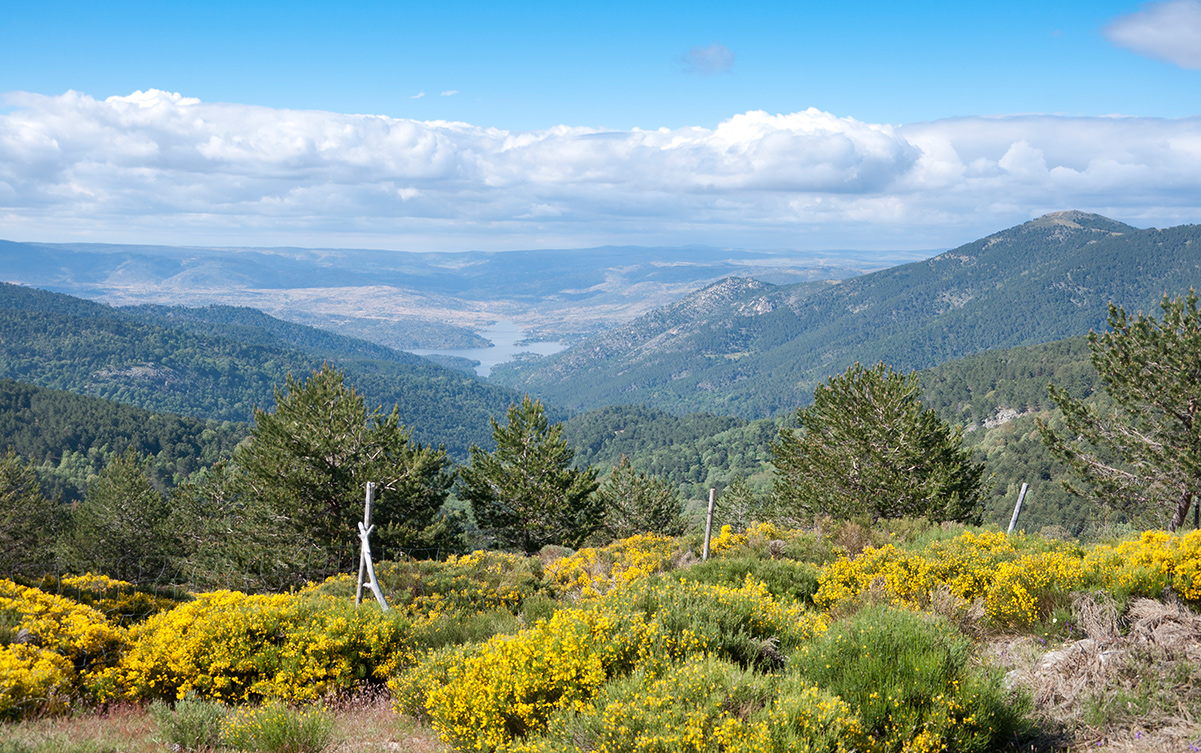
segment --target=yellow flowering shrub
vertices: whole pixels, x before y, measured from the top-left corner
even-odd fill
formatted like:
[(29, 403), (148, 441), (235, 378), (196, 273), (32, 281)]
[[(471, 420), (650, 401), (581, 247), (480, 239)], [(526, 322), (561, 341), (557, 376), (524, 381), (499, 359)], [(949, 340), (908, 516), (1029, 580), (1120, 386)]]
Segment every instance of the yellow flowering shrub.
[(1184, 534), (1171, 534), (1164, 531), (1146, 531), (1138, 539), (1122, 541), (1115, 545), (1097, 545), (1085, 557), (1084, 566), (1087, 572), (1102, 583), (1109, 590), (1118, 594), (1157, 597), (1164, 587), (1170, 587), (1181, 598), (1194, 602), (1201, 601), (1201, 531), (1195, 530)]
[(168, 610), (190, 597), (186, 595), (179, 598), (156, 595), (138, 590), (133, 584), (103, 575), (97, 575), (89, 572), (83, 575), (55, 577), (46, 575), (38, 585), (42, 591), (59, 595), (92, 607), (106, 616), (110, 622), (127, 627), (159, 612)]
[(576, 748), (614, 753), (622, 751), (677, 751), (693, 753), (820, 751), (824, 753), (847, 753), (873, 750), (873, 743), (847, 704), (809, 684), (788, 683), (777, 691), (773, 677), (749, 673), (735, 663), (700, 654), (658, 672), (639, 671), (606, 687), (595, 702), (580, 711), (560, 712), (552, 718), (545, 733), (512, 743), (507, 749), (516, 753), (551, 753)]
[(996, 624), (1018, 626), (1031, 624), (1047, 609), (1054, 594), (1067, 592), (1082, 585), (1088, 578), (1081, 551), (1074, 545), (1057, 542), (1038, 542), (1037, 546), (1023, 535), (1008, 536), (999, 532), (974, 533), (969, 531), (949, 540), (935, 542), (920, 552), (907, 551), (891, 544), (878, 548), (868, 547), (854, 559), (842, 558), (826, 565), (819, 574), (819, 587), (814, 599), (819, 606), (828, 609), (871, 592), (896, 605), (927, 606), (935, 589), (946, 589), (967, 603), (983, 598), (987, 616)]
[(190, 691), (225, 702), (245, 702), (259, 697), (309, 701), (331, 688), (345, 688), (361, 681), (383, 681), (407, 659), (406, 643), (407, 617), (382, 612), (372, 603), (356, 609), (352, 601), (311, 593), (251, 596), (239, 592), (220, 591), (198, 595), (196, 600), (150, 618), (130, 631), (129, 649), (119, 665), (109, 674), (129, 698), (180, 698)]
[[(544, 590), (542, 566), (539, 558), (495, 551), (477, 551), (466, 555), (451, 556), (444, 561), (422, 560), (385, 561), (375, 566), (377, 580), (391, 607), (408, 612), (411, 616), (429, 618), (444, 614), (484, 612), (499, 609), (516, 612), (526, 599)], [(342, 598), (353, 598), (357, 579), (345, 574), (329, 578), (317, 588), (318, 592)]]
[(652, 534), (640, 534), (613, 542), (605, 547), (581, 549), (572, 555), (553, 561), (545, 567), (545, 577), (557, 594), (575, 599), (596, 597), (638, 579), (668, 571), (672, 566), (672, 558), (679, 546), (676, 539)]
[(31, 587), (21, 586), (10, 580), (0, 579), (0, 624), (5, 632), (0, 647), (0, 718), (14, 718), (33, 711), (59, 712), (71, 696), (90, 693), (97, 676), (119, 659), (125, 640), (124, 630), (109, 623), (101, 613), (91, 608)]
[(776, 646), (787, 649), (826, 628), (821, 617), (794, 604), (775, 601), (763, 584), (750, 579), (739, 589), (668, 579), (642, 579), (579, 608), (558, 610), (550, 619), (513, 635), (496, 636), (482, 645), (433, 654), (408, 674), (391, 684), (399, 709), (421, 707), (444, 739), (464, 749), (492, 750), (520, 737), (541, 732), (552, 715), (560, 709), (584, 710), (605, 682), (638, 669), (653, 672), (692, 655), (711, 653), (744, 665), (772, 665), (777, 659)]

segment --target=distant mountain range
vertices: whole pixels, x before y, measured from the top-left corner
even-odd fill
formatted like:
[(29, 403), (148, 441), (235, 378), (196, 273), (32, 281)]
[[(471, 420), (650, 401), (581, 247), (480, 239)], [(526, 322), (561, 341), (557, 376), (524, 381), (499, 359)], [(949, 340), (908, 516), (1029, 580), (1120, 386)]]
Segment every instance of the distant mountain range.
[(552, 356), (504, 365), (493, 371), (492, 380), (575, 411), (617, 404), (644, 404), (678, 413), (701, 411), (752, 418), (776, 415), (808, 402), (816, 385), (855, 362), (884, 361), (902, 370), (922, 369), (985, 350), (1052, 341), (1104, 327), (1109, 301), (1133, 311), (1157, 312), (1162, 295), (1178, 296), (1201, 284), (1201, 225), (1142, 230), (1092, 213), (1056, 212), (930, 258), (833, 283), (778, 285), (737, 277), (722, 280), (672, 304)]
[(854, 252), (755, 251), (706, 247), (613, 247), (496, 252), (420, 253), (363, 250), (231, 248), (22, 243), (0, 240), (0, 280), (61, 292), (113, 304), (224, 305), (252, 306), (279, 318), (367, 339), (393, 348), (469, 348), (488, 347), (476, 331), (498, 320), (515, 320), (535, 338), (572, 341), (608, 329), (728, 275), (750, 275), (774, 282), (840, 279), (920, 255), (912, 253), (858, 255)]

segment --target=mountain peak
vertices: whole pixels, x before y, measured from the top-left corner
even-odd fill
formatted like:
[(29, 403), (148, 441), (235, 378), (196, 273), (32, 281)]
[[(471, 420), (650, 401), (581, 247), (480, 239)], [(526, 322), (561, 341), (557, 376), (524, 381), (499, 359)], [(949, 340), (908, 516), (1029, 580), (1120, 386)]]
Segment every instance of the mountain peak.
[(1099, 231), (1111, 234), (1121, 234), (1137, 229), (1128, 225), (1097, 214), (1074, 210), (1067, 210), (1049, 213), (1028, 222), (1023, 225), (1029, 228), (1065, 228), (1075, 230)]

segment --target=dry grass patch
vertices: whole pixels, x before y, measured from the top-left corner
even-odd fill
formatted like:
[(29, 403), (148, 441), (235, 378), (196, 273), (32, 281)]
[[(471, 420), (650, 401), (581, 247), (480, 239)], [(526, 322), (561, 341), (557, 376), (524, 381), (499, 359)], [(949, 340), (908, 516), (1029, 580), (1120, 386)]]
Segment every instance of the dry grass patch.
[(393, 711), (391, 695), (384, 689), (376, 689), (337, 699), (331, 699), (327, 704), (335, 716), (335, 739), (340, 740), (335, 753), (372, 753), (386, 751), (390, 753), (449, 753), (452, 749), (441, 741), (437, 733), (428, 727)]
[(1134, 600), (1124, 615), (1111, 597), (1103, 594), (1076, 595), (1072, 607), (1073, 622), (1087, 637), (1044, 652), (1032, 639), (995, 641), (989, 651), (1008, 670), (1010, 681), (1028, 688), (1034, 700), (1036, 719), (1045, 732), (1030, 750), (1151, 751), (1201, 751), (1201, 617), (1181, 604), (1147, 599)]
[(17, 723), (6, 723), (0, 726), (0, 753), (161, 753), (164, 747), (156, 741), (158, 729), (144, 708), (131, 705), (121, 705), (109, 708), (102, 712), (87, 711), (61, 716), (27, 720)]
[[(161, 753), (171, 749), (164, 744), (161, 731), (145, 708), (134, 705), (120, 705), (101, 711), (83, 711), (76, 714), (0, 724), (0, 753)], [(328, 699), (327, 706), (334, 716), (336, 744), (329, 749), (329, 753), (448, 753), (452, 750), (441, 741), (434, 731), (392, 711), (388, 693), (377, 691)]]

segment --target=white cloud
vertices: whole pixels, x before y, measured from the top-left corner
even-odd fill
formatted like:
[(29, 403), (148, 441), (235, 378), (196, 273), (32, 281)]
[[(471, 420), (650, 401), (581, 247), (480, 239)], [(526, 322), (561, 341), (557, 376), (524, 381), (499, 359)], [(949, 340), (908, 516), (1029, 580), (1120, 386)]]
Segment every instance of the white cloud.
[(50, 241), (83, 238), (143, 242), (385, 246), (435, 249), (627, 243), (711, 243), (735, 245), (926, 248), (963, 242), (1050, 210), (1075, 208), (1104, 213), (1128, 221), (1164, 225), (1201, 219), (1201, 119), (1077, 118), (1041, 115), (961, 118), (899, 126), (867, 123), (814, 109), (783, 115), (751, 110), (712, 127), (616, 131), (564, 126), (522, 133), (468, 124), (212, 103), (154, 90), (99, 101), (83, 94), (8, 96), (9, 111), (0, 115), (0, 237)]
[(419, 99), (425, 97), (426, 95), (424, 91), (423, 91), (409, 97), (412, 99)]
[(1169, 2), (1159, 2), (1147, 3), (1141, 10), (1118, 18), (1105, 28), (1105, 34), (1114, 43), (1143, 55), (1170, 62), (1187, 69), (1201, 69), (1201, 0), (1173, 0)]
[(458, 90), (445, 90), (440, 93), (440, 96), (447, 97), (455, 96), (460, 93)]
[(736, 58), (730, 49), (717, 41), (706, 47), (693, 47), (686, 53), (680, 56), (677, 60), (687, 72), (708, 75), (728, 72), (734, 64)]

